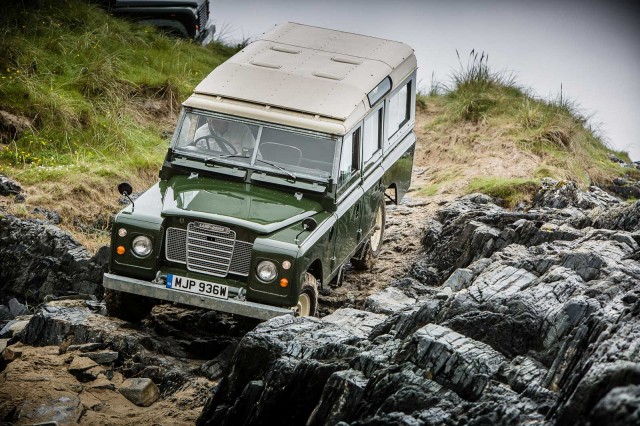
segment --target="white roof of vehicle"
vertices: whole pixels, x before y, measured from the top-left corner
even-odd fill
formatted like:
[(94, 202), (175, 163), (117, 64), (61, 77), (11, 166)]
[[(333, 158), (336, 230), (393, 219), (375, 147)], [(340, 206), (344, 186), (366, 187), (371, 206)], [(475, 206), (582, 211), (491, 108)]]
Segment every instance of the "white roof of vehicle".
[[(203, 101), (203, 95), (248, 102), (260, 105), (325, 117), (343, 122), (355, 114), (361, 118), (369, 108), (367, 96), (385, 77), (391, 76), (394, 87), (416, 69), (416, 60), (412, 48), (403, 43), (372, 37), (293, 23), (285, 23), (277, 26), (252, 43), (215, 69), (196, 87), (194, 98)], [(193, 104), (188, 100), (185, 105)]]

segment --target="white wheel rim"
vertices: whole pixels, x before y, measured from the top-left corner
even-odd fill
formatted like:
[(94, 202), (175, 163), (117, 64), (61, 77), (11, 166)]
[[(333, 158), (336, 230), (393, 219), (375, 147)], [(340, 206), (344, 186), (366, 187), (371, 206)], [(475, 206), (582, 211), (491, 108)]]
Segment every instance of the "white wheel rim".
[(380, 206), (377, 212), (375, 225), (374, 232), (371, 237), (370, 244), (372, 251), (377, 251), (379, 247), (381, 242), (383, 219), (383, 214), (382, 210), (383, 206)]
[(308, 316), (310, 315), (310, 311), (311, 301), (309, 297), (306, 293), (301, 293), (299, 297), (299, 299), (296, 308), (298, 315), (302, 317), (304, 316)]

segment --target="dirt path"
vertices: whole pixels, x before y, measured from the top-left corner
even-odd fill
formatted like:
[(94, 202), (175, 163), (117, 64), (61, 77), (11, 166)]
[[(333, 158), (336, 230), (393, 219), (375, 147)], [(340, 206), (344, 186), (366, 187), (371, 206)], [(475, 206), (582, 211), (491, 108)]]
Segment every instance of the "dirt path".
[(387, 204), (385, 232), (382, 251), (371, 271), (356, 271), (349, 264), (345, 268), (345, 274), (341, 286), (329, 288), (329, 292), (320, 295), (320, 316), (324, 316), (343, 306), (363, 309), (366, 298), (384, 288), (392, 281), (407, 275), (413, 263), (423, 250), (420, 240), (425, 223), (442, 204), (452, 200), (459, 195), (460, 191), (449, 191), (433, 195), (423, 195), (420, 189), (432, 183), (431, 178), (432, 161), (430, 156), (431, 148), (425, 127), (437, 116), (434, 110), (417, 111), (416, 130), (418, 138), (412, 175), (412, 185), (400, 205)]

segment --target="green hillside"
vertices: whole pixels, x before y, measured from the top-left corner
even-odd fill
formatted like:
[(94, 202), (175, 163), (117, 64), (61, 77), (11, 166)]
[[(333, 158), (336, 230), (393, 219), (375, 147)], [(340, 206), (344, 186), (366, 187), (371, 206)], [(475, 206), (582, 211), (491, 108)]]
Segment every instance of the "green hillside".
[[(168, 142), (180, 104), (204, 76), (234, 53), (235, 49), (216, 43), (204, 47), (188, 41), (165, 36), (153, 29), (112, 17), (100, 8), (79, 0), (40, 1), (31, 6), (3, 8), (0, 20), (0, 109), (18, 116), (28, 117), (32, 127), (0, 150), (0, 173), (7, 174), (30, 188), (30, 199), (34, 204), (55, 205), (51, 198), (59, 198), (70, 193), (102, 200), (101, 187), (108, 185), (110, 190), (119, 179), (131, 179), (139, 190), (155, 176)], [(73, 217), (85, 218), (97, 215), (62, 206), (63, 218), (73, 221)], [(106, 199), (93, 210), (103, 210), (112, 203)]]

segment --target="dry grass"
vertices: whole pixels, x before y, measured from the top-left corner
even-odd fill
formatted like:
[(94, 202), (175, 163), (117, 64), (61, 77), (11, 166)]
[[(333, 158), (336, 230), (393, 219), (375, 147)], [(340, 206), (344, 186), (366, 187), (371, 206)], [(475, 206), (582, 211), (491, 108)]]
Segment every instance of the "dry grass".
[(449, 85), (433, 84), (428, 94), (418, 94), (418, 118), (416, 128), (419, 140), (415, 163), (424, 168), (413, 184), (419, 195), (456, 194), (479, 190), (506, 198), (508, 205), (530, 196), (534, 181), (543, 177), (575, 181), (584, 186), (591, 184), (606, 184), (614, 178), (630, 172), (609, 159), (610, 154), (629, 161), (626, 153), (616, 151), (607, 146), (598, 131), (582, 113), (577, 105), (561, 94), (555, 99), (546, 100), (535, 98), (519, 85), (512, 75), (492, 71), (488, 64), (488, 55), (472, 51), (466, 64), (460, 63), (460, 70), (455, 72)]

